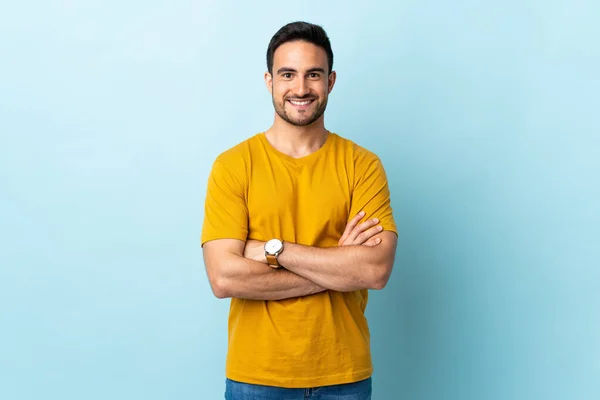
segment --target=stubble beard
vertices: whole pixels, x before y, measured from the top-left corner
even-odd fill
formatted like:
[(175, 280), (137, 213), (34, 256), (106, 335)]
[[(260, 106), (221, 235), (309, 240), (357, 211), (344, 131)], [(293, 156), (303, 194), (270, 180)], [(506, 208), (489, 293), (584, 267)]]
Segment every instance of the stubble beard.
[(277, 114), (285, 121), (295, 126), (307, 126), (313, 123), (319, 119), (324, 113), (327, 105), (327, 99), (326, 97), (322, 103), (317, 102), (317, 107), (313, 113), (311, 117), (307, 118), (297, 119), (292, 119), (286, 111), (285, 106), (287, 102), (284, 98), (283, 103), (277, 103), (273, 95), (272, 97), (273, 105)]

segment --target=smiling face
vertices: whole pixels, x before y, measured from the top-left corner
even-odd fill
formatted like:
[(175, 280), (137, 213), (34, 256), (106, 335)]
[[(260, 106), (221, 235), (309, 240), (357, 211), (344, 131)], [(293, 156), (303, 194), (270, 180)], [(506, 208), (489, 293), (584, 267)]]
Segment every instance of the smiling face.
[(311, 43), (299, 40), (297, 41), (287, 42), (278, 47), (273, 56), (272, 74), (266, 72), (265, 80), (272, 97), (273, 103), (277, 116), (288, 123), (297, 126), (307, 126), (322, 118), (326, 108), (328, 96), (334, 85), (336, 76), (335, 72), (329, 73), (327, 55), (324, 49)]

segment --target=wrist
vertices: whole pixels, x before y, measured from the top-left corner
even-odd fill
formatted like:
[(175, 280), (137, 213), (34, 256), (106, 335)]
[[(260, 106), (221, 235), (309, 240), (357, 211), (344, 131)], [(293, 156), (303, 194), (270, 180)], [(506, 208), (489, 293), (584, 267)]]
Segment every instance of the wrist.
[(287, 267), (290, 263), (290, 255), (294, 253), (294, 248), (298, 246), (296, 243), (284, 241), (283, 244), (284, 251), (281, 252), (278, 257), (278, 261), (282, 268)]
[(261, 241), (250, 239), (246, 241), (244, 252), (244, 257), (252, 261), (267, 264), (267, 259), (266, 261), (264, 250), (264, 244), (266, 243)]
[(266, 264), (274, 268), (278, 268), (282, 266), (279, 262), (279, 256), (283, 253), (284, 249), (284, 244), (283, 240), (277, 238), (273, 238), (264, 244), (264, 256), (266, 260)]
[(268, 263), (265, 252), (265, 246), (266, 242), (258, 242), (254, 258), (255, 261), (268, 265)]

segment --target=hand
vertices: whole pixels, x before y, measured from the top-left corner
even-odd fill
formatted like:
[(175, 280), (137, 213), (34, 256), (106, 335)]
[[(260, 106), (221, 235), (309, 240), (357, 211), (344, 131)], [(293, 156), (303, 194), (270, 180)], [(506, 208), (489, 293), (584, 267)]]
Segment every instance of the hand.
[(357, 223), (364, 217), (365, 212), (361, 211), (348, 223), (342, 236), (338, 242), (339, 246), (357, 245), (376, 246), (381, 242), (381, 239), (374, 236), (383, 231), (382, 225), (374, 226), (380, 221), (376, 218), (370, 219), (360, 224)]
[(267, 264), (267, 260), (265, 256), (265, 252), (264, 248), (265, 242), (250, 239), (246, 241), (244, 252), (244, 257), (262, 263)]

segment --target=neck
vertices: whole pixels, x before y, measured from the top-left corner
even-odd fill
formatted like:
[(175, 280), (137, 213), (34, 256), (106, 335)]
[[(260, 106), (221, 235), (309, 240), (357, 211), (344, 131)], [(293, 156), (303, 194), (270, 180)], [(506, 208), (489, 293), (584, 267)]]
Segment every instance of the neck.
[(306, 156), (320, 149), (327, 139), (329, 132), (325, 129), (323, 117), (320, 118), (312, 124), (305, 126), (295, 126), (276, 116), (274, 123), (265, 133), (266, 138), (279, 151), (292, 157), (298, 158)]

